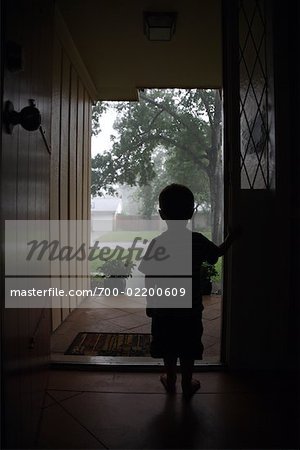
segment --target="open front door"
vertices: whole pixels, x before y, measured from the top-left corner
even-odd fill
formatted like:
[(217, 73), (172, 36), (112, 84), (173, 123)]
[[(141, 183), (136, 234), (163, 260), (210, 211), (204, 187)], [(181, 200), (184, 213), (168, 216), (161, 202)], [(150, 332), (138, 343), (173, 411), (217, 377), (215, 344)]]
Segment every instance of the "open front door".
[(226, 176), (227, 222), (234, 228), (238, 226), (242, 228), (242, 235), (235, 243), (227, 259), (228, 274), (226, 278), (228, 295), (226, 360), (231, 368), (271, 368), (279, 364), (279, 351), (284, 344), (280, 339), (286, 308), (284, 301), (287, 295), (286, 288), (277, 282), (285, 272), (288, 279), (287, 248), (288, 230), (282, 216), (282, 205), (280, 205), (280, 186), (277, 182), (278, 176), (275, 158), (275, 141), (272, 50), (272, 28), (273, 4), (263, 0), (241, 0), (224, 3), (224, 89)]

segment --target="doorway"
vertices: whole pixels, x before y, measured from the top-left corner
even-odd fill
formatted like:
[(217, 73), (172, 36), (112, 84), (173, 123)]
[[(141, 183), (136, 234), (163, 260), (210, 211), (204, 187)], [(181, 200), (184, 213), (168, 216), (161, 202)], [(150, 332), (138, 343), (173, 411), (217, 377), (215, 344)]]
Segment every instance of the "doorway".
[[(145, 298), (137, 297), (144, 285), (143, 275), (138, 271), (138, 261), (152, 239), (160, 234), (165, 226), (158, 213), (158, 196), (163, 187), (174, 182), (186, 185), (193, 191), (195, 198), (195, 213), (189, 227), (203, 234), (217, 244), (223, 240), (223, 154), (222, 131), (222, 94), (220, 90), (206, 89), (141, 89), (138, 102), (97, 102), (92, 109), (91, 216), (91, 248), (97, 248), (98, 257), (90, 261), (91, 288), (93, 295), (89, 295), (52, 334), (52, 349), (54, 360), (102, 363), (153, 364), (147, 353), (151, 329), (151, 320), (145, 315)], [(204, 263), (201, 274), (202, 284), (206, 285), (203, 297), (203, 334), (204, 358), (199, 364), (219, 364), (221, 360), (222, 294), (222, 259), (214, 266)], [(137, 247), (132, 252), (131, 265), (123, 279), (123, 296), (107, 287), (112, 270), (122, 270), (116, 266), (116, 260), (125, 256), (131, 246)], [(131, 352), (122, 354), (119, 350), (126, 341), (131, 343)], [(102, 258), (101, 248), (109, 248), (110, 255)], [(142, 342), (141, 347), (137, 346), (135, 342)]]

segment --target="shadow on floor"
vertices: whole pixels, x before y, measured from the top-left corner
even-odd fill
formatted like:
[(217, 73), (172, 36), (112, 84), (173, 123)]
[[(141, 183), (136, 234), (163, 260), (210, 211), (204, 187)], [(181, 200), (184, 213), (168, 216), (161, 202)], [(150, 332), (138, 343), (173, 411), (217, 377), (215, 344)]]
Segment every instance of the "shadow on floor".
[(50, 374), (48, 390), (41, 423), (38, 448), (59, 449), (85, 449), (104, 448), (119, 449), (208, 448), (212, 449), (281, 448), (299, 448), (298, 431), (298, 415), (295, 392), (295, 378), (287, 375), (272, 373), (231, 374), (216, 372), (196, 374), (203, 384), (201, 389), (188, 404), (182, 397), (179, 382), (177, 394), (173, 397), (168, 397), (158, 380), (158, 374), (73, 371), (53, 370)]

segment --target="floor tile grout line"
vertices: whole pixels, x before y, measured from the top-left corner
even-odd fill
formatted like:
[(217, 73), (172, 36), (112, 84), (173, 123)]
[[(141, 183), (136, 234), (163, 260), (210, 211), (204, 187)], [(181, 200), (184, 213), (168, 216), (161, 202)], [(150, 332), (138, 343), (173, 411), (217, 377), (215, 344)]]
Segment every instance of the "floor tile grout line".
[[(146, 325), (149, 326), (149, 324), (147, 323), (139, 325), (138, 325), (134, 327), (128, 328), (126, 328), (126, 331), (131, 331), (144, 326)], [(146, 334), (151, 334), (151, 332), (149, 328), (149, 333)]]
[(109, 447), (102, 442), (95, 434), (84, 425), (72, 414), (58, 401), (48, 392), (48, 395), (54, 400), (55, 404), (56, 404), (60, 407), (77, 423), (84, 429), (95, 439), (96, 439), (99, 444), (106, 449), (109, 450)]
[[(63, 399), (59, 400), (59, 404), (60, 403), (80, 395), (84, 393), (84, 391), (79, 392), (78, 390), (78, 392)], [(62, 390), (57, 390), (53, 389), (53, 391), (65, 392), (69, 392), (70, 391)], [(48, 405), (46, 405), (43, 409), (49, 408), (48, 407), (53, 405), (53, 403), (51, 403)], [(53, 395), (49, 394), (51, 397), (52, 399), (52, 396)], [(47, 392), (48, 394), (48, 389)], [(71, 390), (70, 392), (72, 392)]]

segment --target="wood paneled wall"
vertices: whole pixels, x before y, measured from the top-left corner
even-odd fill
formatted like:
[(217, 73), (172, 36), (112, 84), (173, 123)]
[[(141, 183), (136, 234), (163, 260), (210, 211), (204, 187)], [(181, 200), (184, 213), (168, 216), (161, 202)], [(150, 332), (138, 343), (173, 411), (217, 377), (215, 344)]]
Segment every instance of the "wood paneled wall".
[[(4, 42), (12, 41), (20, 45), (23, 54), (22, 65), (17, 71), (9, 68), (6, 60), (1, 76), (3, 102), (11, 100), (17, 112), (28, 105), (28, 99), (33, 98), (42, 115), (42, 124), (53, 153), (49, 154), (39, 131), (29, 132), (19, 126), (15, 127), (11, 135), (2, 130), (1, 151), (1, 232), (2, 244), (4, 240), (4, 220), (31, 220), (68, 219), (89, 220), (90, 203), (89, 199), (91, 99), (76, 65), (56, 32), (54, 2), (50, 0), (5, 0), (3, 10), (5, 27)], [(59, 308), (52, 311), (48, 309), (6, 309), (4, 301), (4, 288), (1, 292), (1, 376), (2, 380), (1, 403), (1, 427), (2, 435), (1, 448), (33, 448), (45, 392), (50, 349), (50, 336), (52, 325), (57, 326), (82, 299), (64, 298)], [(80, 226), (71, 240), (81, 242), (88, 238), (88, 228)], [(1, 252), (1, 285), (5, 282), (4, 256)], [(88, 288), (86, 279), (78, 278), (76, 288)], [(85, 273), (82, 264), (76, 262), (78, 275)], [(72, 289), (67, 278), (63, 287)], [(34, 336), (34, 346), (30, 345)]]
[[(90, 219), (90, 153), (91, 131), (91, 98), (77, 69), (76, 64), (69, 52), (66, 44), (59, 29), (54, 39), (54, 59), (53, 82), (52, 111), (52, 138), (50, 215), (52, 220), (79, 220), (77, 228), (70, 227), (69, 244), (79, 247), (83, 241), (89, 243), (89, 227), (86, 221)], [(70, 261), (70, 273), (76, 272), (77, 280), (61, 278), (61, 288), (65, 290), (72, 289), (88, 289), (88, 280), (84, 275), (88, 274), (87, 261), (80, 262)], [(58, 308), (52, 308), (52, 328), (54, 331), (76, 306), (82, 301), (84, 297), (62, 297)], [(65, 267), (61, 270), (61, 275), (68, 275)]]
[[(51, 326), (50, 309), (5, 309), (4, 298), (4, 289), (1, 293), (1, 306), (2, 388), (1, 408), (2, 416), (2, 448), (33, 448), (46, 387), (49, 352), (49, 338)], [(3, 38), (4, 46), (9, 40), (19, 44), (23, 54), (22, 66), (14, 69), (8, 64), (8, 53), (5, 58), (3, 73), (3, 102), (9, 100), (13, 102), (15, 110), (19, 111), (28, 104), (28, 99), (33, 98), (41, 113), (42, 123), (49, 141), (50, 129), (52, 82), (52, 66), (53, 2), (49, 0), (38, 2), (34, 0), (6, 0), (3, 7), (5, 28)], [(18, 125), (14, 129), (11, 135), (2, 130), (1, 172), (1, 239), (3, 245), (4, 235), (4, 220), (22, 220), (49, 220), (49, 191), (50, 157), (39, 131), (28, 132)], [(1, 253), (1, 284), (5, 282), (5, 269)], [(29, 345), (34, 336), (34, 346)]]

